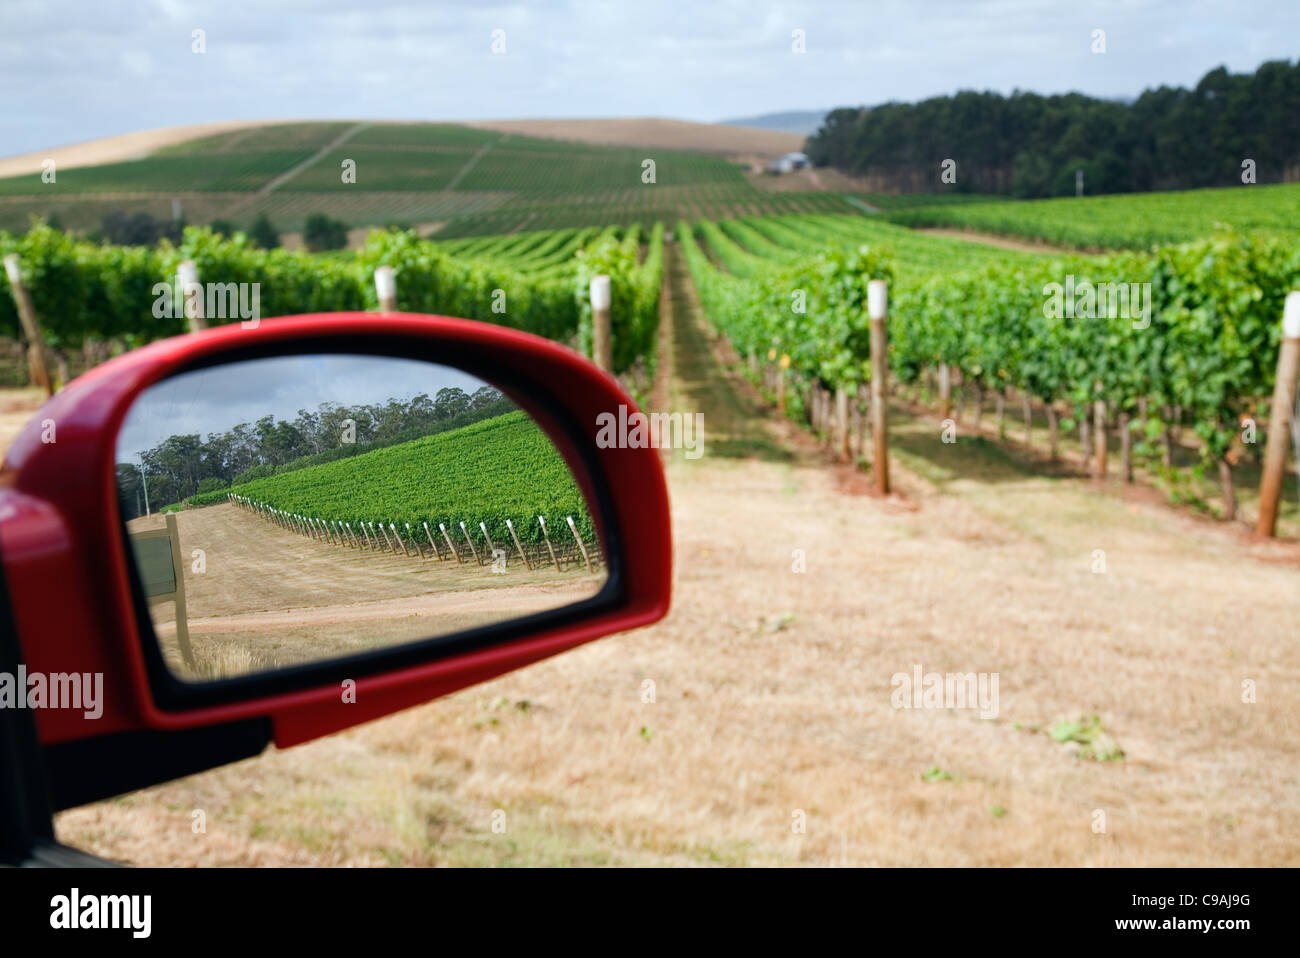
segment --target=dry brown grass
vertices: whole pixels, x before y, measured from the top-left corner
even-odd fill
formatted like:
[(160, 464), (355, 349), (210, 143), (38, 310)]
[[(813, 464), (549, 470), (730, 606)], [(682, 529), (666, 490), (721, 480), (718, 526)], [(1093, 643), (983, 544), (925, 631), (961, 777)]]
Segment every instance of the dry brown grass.
[[(423, 864), (1300, 865), (1300, 670), (1293, 563), (1267, 562), (1236, 532), (1158, 505), (1099, 494), (1087, 481), (1038, 477), (979, 444), (942, 446), (933, 422), (897, 414), (900, 443), (910, 437), (896, 495), (884, 500), (853, 493), (864, 484), (795, 443), (795, 456), (774, 443), (710, 362), (706, 337), (682, 316), (691, 297), (674, 288), (674, 408), (703, 409), (710, 431), (705, 459), (670, 463), (677, 582), (671, 615), (653, 628), (609, 638), (465, 692), (335, 736), (59, 815), (60, 840), (140, 864), (288, 863)], [(928, 670), (999, 673), (1000, 714), (985, 722), (968, 712), (894, 710), (889, 679), (916, 664)], [(1126, 753), (1120, 762), (1085, 761), (1045, 733), (1052, 721), (1095, 712)], [(1258, 702), (1244, 705), (1240, 687), (1247, 678), (1257, 684)], [(206, 834), (191, 831), (193, 809), (206, 812)], [(1092, 572), (1094, 549), (1106, 550), (1107, 572)], [(807, 555), (807, 573), (791, 571), (796, 548)], [(506, 832), (492, 832), (493, 810), (505, 812)], [(791, 831), (798, 811), (807, 815), (806, 835)], [(1106, 813), (1106, 832), (1094, 832), (1097, 811)], [(950, 777), (924, 781), (933, 767)]]
[(466, 126), (522, 135), (606, 145), (657, 147), (663, 149), (699, 151), (734, 155), (755, 154), (768, 157), (802, 149), (806, 137), (764, 129), (704, 123), (654, 117), (638, 118), (593, 118), (467, 121)]
[(23, 429), (31, 420), (47, 397), (41, 389), (26, 387), (0, 390), (0, 455), (5, 452)]
[[(176, 638), (174, 604), (167, 602), (151, 606), (151, 614), (166, 660), (178, 674), (213, 678), (264, 670), (404, 644), (560, 607), (593, 596), (605, 579), (602, 568), (594, 576), (571, 564), (562, 573), (549, 566), (526, 570), (518, 558), (509, 553), (504, 574), (467, 559), (466, 563), (352, 549), (293, 533), (226, 503), (176, 513), (186, 597), (188, 633), (195, 660), (193, 670), (184, 664)], [(164, 527), (163, 515), (134, 518), (128, 525), (131, 532)], [(202, 572), (191, 561), (195, 549), (202, 551)]]
[(222, 133), (280, 123), (295, 122), (290, 120), (255, 120), (251, 121), (227, 121), (164, 127), (111, 136), (69, 145), (57, 146), (34, 152), (0, 158), (0, 178), (41, 172), (43, 160), (54, 159), (59, 170), (140, 159), (162, 148)]

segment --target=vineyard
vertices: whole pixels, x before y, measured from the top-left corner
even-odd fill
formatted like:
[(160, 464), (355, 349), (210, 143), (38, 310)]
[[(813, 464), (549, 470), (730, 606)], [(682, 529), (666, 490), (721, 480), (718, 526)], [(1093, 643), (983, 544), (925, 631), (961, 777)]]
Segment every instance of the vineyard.
[(455, 430), (388, 447), (340, 461), (299, 469), (192, 498), (193, 506), (228, 501), (303, 534), (358, 548), (408, 553), (464, 561), (491, 556), (494, 549), (504, 547), (509, 554), (524, 551), (531, 564), (567, 547), (597, 558), (599, 551), (592, 519), (565, 462), (545, 434), (520, 410)]
[[(1264, 422), (1264, 408), (1271, 395), (1285, 294), (1300, 285), (1300, 246), (1264, 235), (1223, 234), (1154, 252), (1085, 257), (1012, 254), (954, 240), (920, 236), (863, 218), (806, 216), (759, 221), (681, 223), (676, 231), (706, 312), (767, 383), (786, 375), (794, 385), (788, 408), (825, 431), (832, 428), (829, 393), (843, 392), (863, 401), (871, 370), (865, 290), (868, 278), (890, 280), (889, 369), (906, 386), (926, 389), (942, 375), (955, 377), (975, 396), (977, 426), (985, 395), (997, 396), (999, 412), (1012, 392), (1021, 396), (1028, 418), (1037, 402), (1049, 420), (1055, 457), (1059, 428), (1079, 428), (1085, 456), (1090, 455), (1089, 429), (1118, 429), (1128, 476), (1135, 458), (1146, 459), (1175, 483), (1173, 444), (1185, 428), (1196, 436), (1200, 469), (1217, 466), (1229, 516), (1235, 511), (1231, 467), (1254, 450), (1242, 450), (1243, 424)], [(773, 374), (778, 355), (790, 373)]]
[(1147, 250), (1154, 245), (1186, 242), (1204, 237), (1221, 225), (1237, 232), (1269, 231), (1289, 236), (1293, 242), (1300, 237), (1300, 183), (1167, 192), (1007, 202), (930, 205), (917, 209), (900, 208), (888, 214), (894, 222), (915, 227), (953, 227), (1027, 238), (1075, 248)]
[[(393, 266), (397, 278), (399, 310), (486, 320), (577, 345), (590, 338), (586, 285), (594, 271), (613, 277), (617, 308), (614, 318), (616, 372), (633, 374), (643, 385), (653, 373), (663, 235), (662, 225), (645, 232), (639, 227), (521, 234), (478, 244), (440, 244), (421, 239), (412, 232), (374, 231), (364, 248), (354, 253), (323, 255), (253, 248), (242, 234), (226, 240), (205, 229), (188, 228), (180, 245), (161, 244), (158, 248), (101, 246), (78, 240), (41, 224), (18, 237), (0, 232), (0, 255), (16, 253), (49, 346), (64, 356), (71, 351), (131, 348), (186, 331), (186, 318), (170, 306), (178, 263), (193, 260), (204, 283), (259, 284), (260, 316), (269, 317), (316, 312), (373, 309), (378, 305), (372, 277), (377, 266)], [(18, 338), (18, 315), (4, 279), (0, 299), (0, 336)], [(239, 316), (212, 317), (210, 323), (238, 321)]]
[(91, 230), (110, 212), (144, 212), (170, 220), (175, 199), (190, 224), (226, 219), (244, 228), (264, 213), (278, 230), (300, 230), (309, 214), (323, 212), (351, 226), (407, 224), (448, 237), (547, 229), (620, 226), (690, 217), (848, 210), (843, 196), (821, 191), (778, 196), (753, 186), (740, 165), (713, 154), (647, 147), (601, 146), (443, 124), (295, 123), (236, 130), (167, 147), (141, 159), (58, 171), (50, 183), (38, 173), (0, 179), (0, 229), (23, 230), (32, 218), (54, 217), (68, 229)]

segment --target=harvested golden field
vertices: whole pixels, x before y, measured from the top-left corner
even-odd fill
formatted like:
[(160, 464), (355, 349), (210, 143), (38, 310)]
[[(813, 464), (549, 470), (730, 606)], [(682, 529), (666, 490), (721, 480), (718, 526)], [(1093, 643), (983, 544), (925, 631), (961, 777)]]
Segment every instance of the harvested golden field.
[(545, 119), (527, 120), (487, 120), (466, 122), (466, 126), (509, 133), (603, 145), (640, 146), (729, 154), (760, 154), (769, 157), (803, 149), (805, 136), (757, 128), (695, 122), (655, 117), (638, 118)]
[(288, 121), (256, 120), (252, 121), (225, 121), (156, 128), (66, 145), (53, 145), (47, 149), (14, 156), (0, 157), (0, 178), (41, 172), (44, 160), (53, 159), (59, 170), (139, 159), (163, 148), (218, 134)]

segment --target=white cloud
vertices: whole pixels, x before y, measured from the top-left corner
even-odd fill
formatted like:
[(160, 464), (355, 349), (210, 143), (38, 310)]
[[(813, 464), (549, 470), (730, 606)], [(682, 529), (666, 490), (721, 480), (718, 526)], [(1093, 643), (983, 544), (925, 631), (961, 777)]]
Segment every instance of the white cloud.
[[(274, 4), (232, 4), (229, 0), (7, 1), (0, 5), (0, 155), (154, 126), (209, 120), (370, 116), (435, 119), (544, 116), (660, 115), (702, 120), (775, 111), (918, 99), (961, 89), (1029, 90), (1129, 97), (1159, 83), (1189, 85), (1218, 64), (1249, 71), (1265, 59), (1290, 57), (1300, 29), (1300, 6), (1268, 0), (1153, 0), (1144, 4), (1096, 0), (1083, 7), (1040, 0), (892, 0), (753, 4), (752, 0), (583, 3), (571, 0), (534, 4), (455, 0), (428, 5), (397, 0), (287, 0)], [(1090, 55), (1089, 34), (1097, 26), (1107, 31), (1108, 54)], [(206, 29), (207, 54), (189, 54), (191, 29)], [(508, 54), (490, 53), (491, 30), (506, 30)], [(791, 55), (790, 33), (806, 30), (807, 54)]]

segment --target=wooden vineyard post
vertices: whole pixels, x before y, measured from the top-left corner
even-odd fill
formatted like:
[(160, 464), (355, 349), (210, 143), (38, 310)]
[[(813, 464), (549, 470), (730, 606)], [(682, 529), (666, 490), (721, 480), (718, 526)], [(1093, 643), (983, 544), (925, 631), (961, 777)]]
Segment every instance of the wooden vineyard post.
[(184, 260), (178, 266), (177, 276), (180, 286), (185, 315), (188, 319), (190, 332), (197, 332), (207, 328), (207, 324), (204, 309), (204, 298), (203, 289), (200, 283), (196, 264), (191, 260)]
[(380, 312), (397, 312), (397, 295), (395, 277), (392, 266), (380, 266), (375, 269), (374, 279)]
[(882, 280), (871, 280), (868, 285), (868, 311), (870, 322), (870, 347), (872, 370), (871, 393), (871, 414), (874, 449), (873, 468), (877, 492), (881, 495), (887, 495), (890, 491), (886, 402), (888, 369), (887, 308), (887, 283)]
[(457, 563), (461, 562), (460, 557), (450, 536), (447, 532), (443, 523), (439, 523), (439, 528), (451, 552), (454, 559)]
[[(1295, 424), (1294, 419), (1298, 380), (1300, 380), (1300, 291), (1290, 291), (1285, 302), (1283, 324), (1283, 337), (1280, 347), (1274, 393), (1271, 406), (1263, 471), (1261, 477), (1259, 514), (1257, 522), (1257, 533), (1272, 537), (1275, 533), (1276, 521), (1286, 468), (1287, 449)], [(1300, 447), (1296, 451), (1300, 457)]]
[(567, 516), (566, 519), (569, 527), (577, 543), (584, 560), (588, 573), (592, 573), (593, 569), (586, 547), (579, 534), (575, 522), (571, 516)]
[(507, 517), (506, 525), (515, 544), (520, 556), (528, 570), (532, 571), (533, 567), (522, 546), (511, 520)]
[(479, 525), (488, 547), (487, 554), (495, 559), (497, 548), (487, 529), (484, 521), (480, 521)]
[(423, 521), (422, 524), (428, 538), (435, 557), (440, 561), (443, 561), (440, 552), (437, 547), (436, 539), (432, 534), (427, 521)]
[(1122, 481), (1127, 484), (1132, 484), (1134, 476), (1132, 451), (1131, 422), (1129, 413), (1125, 410), (1119, 413), (1119, 423), (1122, 465)]
[(550, 541), (544, 518), (540, 514), (538, 517), (543, 536), (550, 556), (556, 567), (557, 571), (561, 572), (563, 571), (560, 560), (558, 559)]
[(178, 643), (185, 663), (193, 669), (194, 661), (188, 630), (188, 617), (183, 578), (184, 563), (181, 554), (177, 521), (175, 513), (170, 512), (166, 514), (165, 524), (171, 546), (173, 565), (175, 570), (176, 590), (174, 598), (176, 631)]
[(859, 458), (866, 460), (871, 418), (871, 393), (868, 385), (864, 383), (858, 386), (858, 399), (861, 406), (865, 407), (859, 419), (858, 428), (858, 442)]
[(1033, 422), (1031, 398), (1028, 393), (1022, 393), (1022, 404), (1023, 418), (1025, 426), (1024, 448), (1028, 451), (1031, 447), (1032, 441), (1032, 428)]
[(476, 562), (481, 566), (483, 562), (479, 555), (477, 550), (467, 529), (465, 522), (461, 521), (459, 524), (462, 531)]
[(390, 523), (389, 527), (393, 533), (395, 540), (401, 545), (404, 556), (409, 556), (410, 553), (406, 543), (402, 538), (394, 523)]
[(864, 454), (863, 441), (863, 414), (855, 396), (851, 403), (851, 419), (850, 430), (852, 438), (850, 445), (850, 462), (855, 463), (857, 459)]
[(595, 365), (607, 372), (613, 372), (613, 353), (611, 319), (611, 294), (610, 279), (608, 275), (602, 274), (592, 277), (590, 285), (590, 298), (592, 310), (592, 358)]
[(951, 418), (951, 373), (949, 365), (945, 362), (941, 362), (938, 367), (938, 374), (940, 409), (940, 420)]
[(845, 461), (851, 461), (852, 455), (850, 440), (851, 430), (849, 413), (848, 390), (841, 386), (837, 388), (835, 396), (836, 405), (837, 435), (839, 446), (839, 458)]
[(1107, 475), (1108, 439), (1107, 435), (1106, 420), (1107, 413), (1105, 400), (1099, 399), (1094, 402), (1094, 422), (1093, 426), (1095, 447), (1095, 476), (1099, 479), (1105, 479)]
[(27, 359), (31, 383), (44, 390), (47, 397), (54, 396), (54, 387), (46, 362), (45, 345), (39, 322), (30, 294), (22, 283), (19, 258), (17, 254), (10, 254), (4, 257), (4, 266), (24, 334), (27, 340)]
[(149, 606), (171, 601), (175, 609), (175, 622), (177, 641), (184, 663), (193, 670), (195, 664), (189, 639), (184, 577), (185, 568), (181, 555), (177, 520), (174, 512), (165, 514), (164, 528), (146, 530), (130, 534), (131, 547)]

